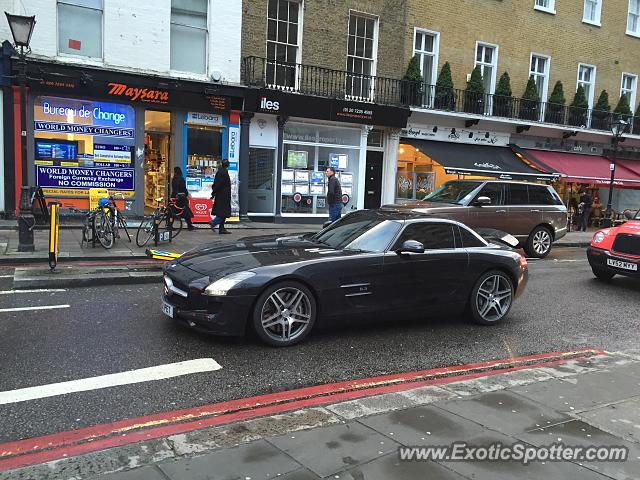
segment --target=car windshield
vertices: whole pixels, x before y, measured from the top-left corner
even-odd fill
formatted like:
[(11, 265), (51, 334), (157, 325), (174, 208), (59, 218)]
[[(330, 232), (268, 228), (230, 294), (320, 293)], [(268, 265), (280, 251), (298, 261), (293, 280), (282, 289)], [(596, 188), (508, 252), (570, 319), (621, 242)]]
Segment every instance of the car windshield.
[(451, 182), (447, 182), (423, 199), (425, 201), (456, 204), (462, 204), (480, 184), (478, 182), (460, 181), (453, 181)]
[(400, 229), (399, 223), (374, 214), (362, 212), (354, 212), (335, 222), (309, 239), (310, 241), (338, 249), (355, 250), (370, 252), (384, 252)]
[(635, 216), (635, 220), (640, 220), (640, 210), (638, 210)]

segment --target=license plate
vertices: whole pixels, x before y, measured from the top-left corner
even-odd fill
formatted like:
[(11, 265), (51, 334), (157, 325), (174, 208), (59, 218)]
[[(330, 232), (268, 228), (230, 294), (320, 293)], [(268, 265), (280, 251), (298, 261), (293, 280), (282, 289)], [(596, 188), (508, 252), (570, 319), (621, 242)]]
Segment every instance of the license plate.
[(628, 270), (637, 271), (638, 265), (633, 263), (625, 262), (619, 260), (611, 259), (607, 259), (607, 264), (610, 266), (614, 267)]
[(174, 318), (174, 307), (171, 305), (163, 301), (162, 308), (163, 313), (172, 318)]

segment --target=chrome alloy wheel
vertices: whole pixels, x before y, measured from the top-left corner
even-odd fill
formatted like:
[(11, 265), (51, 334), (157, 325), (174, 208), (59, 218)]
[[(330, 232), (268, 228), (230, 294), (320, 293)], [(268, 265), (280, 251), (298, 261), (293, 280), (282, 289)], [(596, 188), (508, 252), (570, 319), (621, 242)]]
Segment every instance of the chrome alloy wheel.
[(513, 292), (509, 281), (501, 275), (496, 274), (487, 277), (482, 283), (478, 289), (476, 299), (477, 312), (484, 321), (489, 322), (497, 322), (508, 312), (512, 301)]
[(539, 255), (545, 255), (551, 247), (551, 237), (549, 233), (546, 229), (541, 229), (534, 233), (532, 244), (534, 251)]
[(312, 317), (312, 305), (310, 300), (306, 293), (294, 287), (285, 287), (275, 291), (267, 298), (262, 307), (260, 319), (262, 328), (266, 335), (277, 342), (285, 342), (294, 340), (303, 334), (308, 327)]

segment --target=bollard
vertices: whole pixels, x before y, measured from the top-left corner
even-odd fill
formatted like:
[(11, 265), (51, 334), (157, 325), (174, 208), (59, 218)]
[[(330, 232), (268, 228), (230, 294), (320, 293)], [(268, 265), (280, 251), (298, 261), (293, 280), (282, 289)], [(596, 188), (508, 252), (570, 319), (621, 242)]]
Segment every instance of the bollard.
[(60, 202), (50, 202), (50, 212), (49, 219), (50, 217), (49, 240), (49, 266), (52, 271), (56, 268), (59, 249), (59, 210)]
[(20, 212), (18, 216), (18, 229), (19, 237), (18, 252), (32, 252), (35, 250), (34, 243), (34, 235), (33, 231), (36, 221), (31, 211), (30, 192), (30, 187), (24, 185), (21, 190), (20, 203)]

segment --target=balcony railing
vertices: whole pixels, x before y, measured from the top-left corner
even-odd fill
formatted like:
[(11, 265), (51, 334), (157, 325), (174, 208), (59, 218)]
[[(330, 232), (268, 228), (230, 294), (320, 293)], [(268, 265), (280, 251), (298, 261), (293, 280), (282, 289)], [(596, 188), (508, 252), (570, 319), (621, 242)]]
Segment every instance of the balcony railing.
[(534, 123), (560, 125), (569, 128), (583, 128), (608, 131), (612, 119), (621, 117), (631, 124), (631, 133), (640, 134), (640, 117), (618, 115), (610, 112), (579, 108), (545, 102), (538, 102), (516, 97), (507, 97), (490, 94), (479, 94), (459, 89), (451, 89), (417, 82), (330, 69), (315, 66), (284, 62), (251, 56), (244, 59), (244, 81), (247, 85), (289, 92), (388, 105), (421, 108), (491, 117), (497, 117)]

